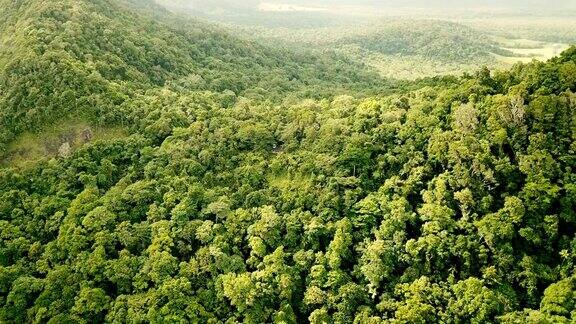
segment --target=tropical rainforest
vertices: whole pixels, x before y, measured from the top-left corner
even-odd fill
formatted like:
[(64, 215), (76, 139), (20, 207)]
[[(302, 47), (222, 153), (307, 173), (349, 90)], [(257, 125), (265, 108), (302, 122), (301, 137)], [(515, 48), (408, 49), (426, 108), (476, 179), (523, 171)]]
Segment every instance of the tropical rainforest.
[[(570, 323), (576, 319), (576, 45), (549, 60), (534, 60), (500, 69), (484, 67), (454, 75), (439, 75), (410, 81), (384, 77), (371, 65), (336, 49), (300, 46), (247, 35), (246, 29), (170, 12), (150, 0), (0, 0), (0, 323)], [(417, 28), (396, 21), (384, 31), (351, 38), (349, 33), (326, 44), (354, 45), (357, 50), (441, 60), (446, 63), (509, 53), (474, 29), (453, 23), (425, 22)], [(433, 42), (425, 43), (427, 29), (440, 36)]]

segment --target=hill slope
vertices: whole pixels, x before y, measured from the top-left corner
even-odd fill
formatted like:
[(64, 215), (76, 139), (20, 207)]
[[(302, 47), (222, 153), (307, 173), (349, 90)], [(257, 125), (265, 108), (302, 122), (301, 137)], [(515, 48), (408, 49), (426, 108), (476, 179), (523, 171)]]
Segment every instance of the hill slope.
[(231, 91), (236, 95), (278, 98), (281, 93), (302, 92), (306, 95), (375, 88), (385, 86), (384, 82), (361, 66), (335, 57), (321, 57), (262, 46), (251, 41), (236, 38), (213, 26), (198, 22), (180, 20), (150, 3), (148, 9), (137, 9), (129, 2), (103, 0), (91, 1), (45, 1), (39, 0), (13, 1), (3, 0), (0, 4), (3, 8), (2, 41), (0, 48), (0, 122), (7, 126), (0, 134), (0, 145), (4, 145), (23, 131), (33, 129), (60, 118), (78, 115), (94, 119), (107, 118), (106, 123), (123, 116), (115, 116), (115, 109), (137, 93), (143, 93), (148, 89), (167, 87), (178, 90), (206, 90), (218, 92)]

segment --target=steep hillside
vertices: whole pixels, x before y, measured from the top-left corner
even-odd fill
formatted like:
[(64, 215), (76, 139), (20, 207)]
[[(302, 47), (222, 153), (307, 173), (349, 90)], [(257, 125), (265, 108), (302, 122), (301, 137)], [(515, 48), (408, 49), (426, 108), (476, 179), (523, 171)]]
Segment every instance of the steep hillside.
[(56, 1), (33, 0), (15, 1), (2, 0), (3, 12), (0, 61), (0, 122), (5, 126), (0, 132), (0, 148), (21, 133), (61, 118), (75, 116), (110, 123), (124, 117), (117, 115), (117, 107), (135, 95), (145, 93), (148, 89), (167, 87), (176, 91), (204, 90), (277, 100), (282, 93), (301, 92), (305, 96), (330, 95), (355, 89), (359, 91), (385, 87), (385, 82), (361, 66), (336, 57), (318, 56), (262, 46), (251, 41), (234, 37), (216, 27), (203, 23), (179, 19), (150, 3), (147, 8), (134, 9), (134, 3), (109, 0), (81, 1), (64, 0)]

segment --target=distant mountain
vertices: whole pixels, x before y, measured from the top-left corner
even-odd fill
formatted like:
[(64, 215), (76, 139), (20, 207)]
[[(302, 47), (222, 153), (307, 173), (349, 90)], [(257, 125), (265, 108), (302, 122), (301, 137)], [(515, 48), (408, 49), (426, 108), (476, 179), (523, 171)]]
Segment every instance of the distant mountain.
[(402, 19), (384, 23), (380, 26), (368, 28), (340, 41), (341, 44), (356, 44), (365, 51), (391, 55), (416, 55), (426, 58), (455, 63), (460, 62), (470, 62), (489, 57), (490, 53), (502, 52), (485, 34), (463, 25), (455, 23), (440, 21), (434, 21)]

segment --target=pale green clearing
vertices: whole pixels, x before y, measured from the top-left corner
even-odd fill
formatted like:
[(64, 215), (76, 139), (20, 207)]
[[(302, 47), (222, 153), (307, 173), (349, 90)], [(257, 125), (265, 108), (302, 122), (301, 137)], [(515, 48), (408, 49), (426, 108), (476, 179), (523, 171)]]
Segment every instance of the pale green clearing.
[(98, 141), (127, 137), (128, 133), (122, 127), (111, 127), (93, 126), (89, 123), (81, 120), (71, 119), (47, 127), (37, 133), (27, 132), (21, 135), (9, 145), (5, 153), (0, 155), (0, 165), (19, 167), (24, 167), (38, 162), (38, 161), (68, 154), (81, 147), (90, 143)]
[(511, 39), (500, 37), (495, 37), (494, 41), (505, 50), (509, 51), (519, 56), (514, 56), (510, 57), (493, 54), (497, 60), (506, 64), (513, 64), (519, 62), (529, 62), (533, 60), (545, 61), (557, 56), (570, 47), (570, 44), (545, 42), (527, 39)]

